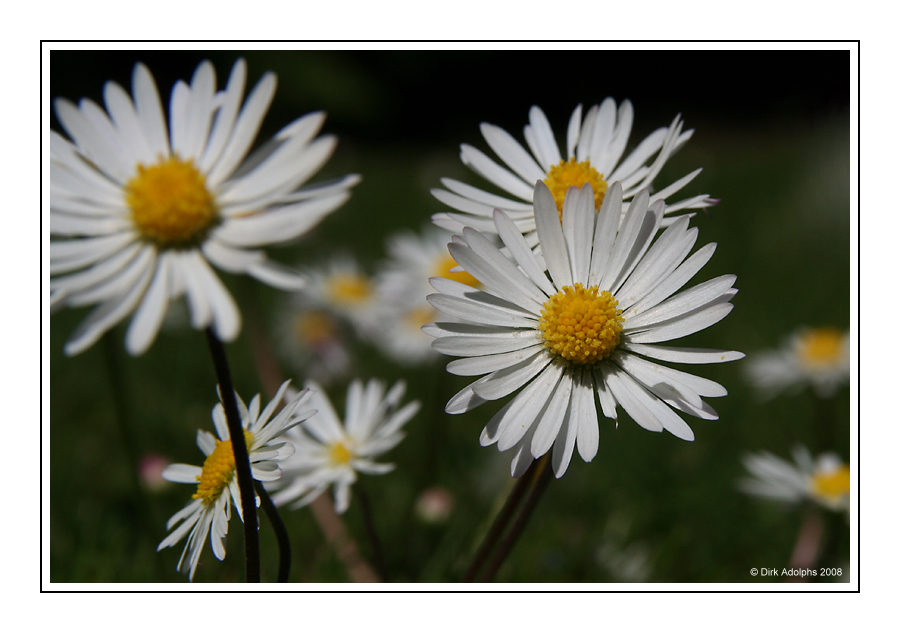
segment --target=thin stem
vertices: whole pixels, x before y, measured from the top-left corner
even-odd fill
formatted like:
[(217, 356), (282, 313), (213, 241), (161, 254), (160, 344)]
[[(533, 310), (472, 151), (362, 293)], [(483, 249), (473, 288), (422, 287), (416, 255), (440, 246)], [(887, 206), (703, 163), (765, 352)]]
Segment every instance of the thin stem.
[(275, 533), (279, 549), (279, 566), (277, 582), (282, 583), (288, 582), (291, 564), (291, 552), (290, 543), (286, 527), (276, 507), (261, 482), (254, 480), (254, 486), (261, 501), (261, 506), (266, 514), (272, 526)]
[(473, 582), (476, 575), (497, 543), (523, 496), (525, 491), (533, 481), (537, 462), (533, 463), (518, 481), (491, 525), (488, 533), (483, 540), (473, 560), (461, 582)]
[(382, 547), (379, 537), (378, 537), (368, 496), (362, 486), (358, 482), (357, 487), (357, 493), (363, 515), (366, 532), (372, 546), (375, 563), (381, 577), (381, 582), (388, 582), (388, 574)]
[(141, 484), (138, 470), (140, 457), (137, 449), (138, 443), (132, 429), (125, 391), (125, 385), (122, 365), (118, 356), (117, 344), (111, 332), (107, 332), (102, 338), (103, 349), (110, 381), (116, 421), (121, 434), (125, 450), (130, 463), (131, 478), (136, 490), (142, 501), (141, 507), (149, 507), (144, 489)]
[(224, 345), (210, 327), (206, 332), (228, 425), (234, 455), (240, 493), (244, 527), (246, 570), (246, 583), (260, 583), (260, 559), (258, 523), (253, 482), (248, 451), (226, 355)]
[(492, 582), (496, 573), (512, 549), (521, 534), (540, 498), (547, 486), (552, 476), (552, 468), (548, 467), (549, 452), (537, 462), (535, 480), (523, 507), (497, 552), (491, 561), (487, 569), (478, 582)]
[[(824, 530), (824, 523), (821, 511), (810, 504), (805, 513), (789, 563), (790, 567), (797, 570), (815, 568), (820, 552), (820, 547)], [(805, 577), (786, 577), (785, 582), (805, 582)]]

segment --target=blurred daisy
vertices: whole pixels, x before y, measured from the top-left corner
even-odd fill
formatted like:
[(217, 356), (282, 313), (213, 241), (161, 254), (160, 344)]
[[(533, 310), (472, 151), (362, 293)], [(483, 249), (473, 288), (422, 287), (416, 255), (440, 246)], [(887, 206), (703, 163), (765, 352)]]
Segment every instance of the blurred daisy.
[(388, 240), (387, 247), (389, 258), (378, 276), (379, 327), (367, 338), (388, 357), (402, 364), (414, 365), (432, 361), (440, 357), (431, 347), (432, 338), (421, 331), (423, 326), (434, 321), (439, 314), (425, 299), (432, 289), (428, 281), (430, 277), (442, 277), (475, 287), (480, 287), (480, 283), (466, 271), (458, 271), (458, 265), (448, 252), (447, 245), (452, 236), (445, 231), (429, 225), (420, 236), (409, 232), (394, 235)]
[(276, 329), (279, 343), (278, 350), (283, 359), (292, 365), (297, 372), (315, 377), (317, 381), (326, 384), (336, 379), (346, 376), (351, 366), (351, 356), (345, 344), (346, 335), (343, 331), (345, 324), (341, 323), (337, 316), (324, 309), (303, 309), (291, 304), (283, 310)]
[(724, 275), (676, 294), (710, 258), (716, 245), (710, 243), (685, 260), (697, 237), (697, 228), (688, 229), (688, 217), (679, 218), (650, 245), (665, 213), (663, 200), (650, 205), (646, 190), (635, 196), (618, 231), (622, 205), (621, 184), (614, 183), (598, 214), (591, 185), (568, 190), (561, 225), (551, 190), (539, 181), (534, 192), (536, 226), (549, 277), (510, 218), (501, 209), (494, 212), (496, 231), (516, 263), (511, 261), (483, 234), (469, 227), (448, 246), (453, 258), (484, 285), (484, 292), (449, 280), (432, 279), (436, 291), (428, 300), (438, 309), (465, 322), (426, 325), (436, 351), (464, 358), (448, 363), (448, 372), (466, 376), (488, 374), (457, 393), (446, 406), (447, 413), (457, 414), (523, 389), (489, 421), (481, 436), (482, 446), (497, 443), (501, 452), (513, 448), (512, 474), (520, 477), (534, 460), (553, 448), (552, 463), (557, 478), (567, 470), (575, 445), (586, 462), (597, 454), (599, 433), (595, 394), (606, 417), (616, 419), (618, 404), (642, 427), (692, 441), (694, 433), (673, 409), (704, 419), (718, 419), (714, 410), (700, 398), (726, 396), (726, 390), (715, 382), (663, 366), (644, 358), (693, 364), (725, 362), (744, 357), (740, 352), (680, 348), (654, 344), (669, 341), (705, 329), (725, 317), (732, 309), (734, 275)]
[(794, 334), (781, 349), (763, 352), (750, 357), (745, 368), (748, 379), (764, 397), (771, 397), (783, 391), (797, 389), (808, 383), (820, 397), (830, 397), (849, 380), (850, 367), (849, 360), (849, 338), (847, 333), (831, 327), (813, 329), (803, 329)]
[(739, 488), (747, 494), (788, 503), (798, 503), (804, 500), (811, 500), (830, 510), (839, 511), (848, 511), (851, 479), (849, 466), (833, 453), (825, 453), (813, 460), (808, 450), (802, 446), (798, 446), (793, 449), (794, 464), (767, 452), (746, 455), (743, 460), (745, 466), (753, 478), (747, 478), (739, 482)]
[[(203, 467), (184, 464), (174, 464), (167, 467), (161, 476), (168, 481), (196, 485), (197, 489), (188, 505), (169, 519), (166, 528), (173, 530), (159, 545), (157, 551), (174, 545), (188, 534), (188, 538), (177, 568), (179, 572), (187, 561), (191, 581), (194, 576), (201, 552), (209, 535), (215, 557), (222, 561), (226, 554), (224, 543), (233, 502), (242, 521), (241, 497), (235, 472), (234, 455), (223, 406), (220, 402), (213, 410), (212, 417), (219, 439), (207, 431), (198, 430), (197, 444), (206, 456)], [(310, 392), (306, 390), (292, 395), (278, 414), (270, 420), (288, 388), (289, 380), (281, 386), (273, 400), (260, 413), (260, 395), (255, 396), (248, 407), (237, 397), (250, 459), (253, 479), (268, 482), (281, 477), (281, 471), (276, 463), (293, 454), (293, 445), (283, 442), (272, 444), (271, 441), (316, 413), (308, 408)]]
[(343, 425), (326, 395), (310, 380), (306, 385), (314, 391), (309, 404), (317, 409), (317, 415), (301, 427), (295, 427), (285, 436), (297, 449), (282, 465), (285, 475), (280, 481), (266, 486), (278, 490), (271, 496), (276, 505), (294, 502), (293, 508), (302, 507), (313, 501), (330, 486), (334, 486), (335, 508), (338, 513), (346, 512), (350, 501), (350, 487), (356, 480), (358, 472), (368, 474), (383, 474), (392, 471), (395, 465), (377, 463), (372, 461), (398, 444), (404, 437), (401, 429), (419, 409), (419, 402), (415, 401), (398, 408), (405, 391), (405, 383), (400, 381), (385, 394), (385, 385), (377, 380), (370, 380), (364, 387), (362, 381), (356, 380), (350, 384), (347, 394), (345, 421)]
[(378, 319), (374, 313), (378, 298), (375, 282), (363, 270), (351, 255), (338, 255), (322, 266), (305, 269), (304, 274), (308, 281), (307, 287), (295, 295), (295, 305), (300, 309), (311, 307), (328, 311), (335, 314), (348, 321), (360, 335), (365, 335), (378, 325)]
[[(524, 136), (530, 153), (505, 130), (487, 123), (481, 123), (481, 131), (488, 145), (507, 166), (502, 166), (477, 149), (467, 144), (461, 145), (461, 160), (471, 169), (516, 199), (499, 196), (449, 178), (441, 179), (445, 189), (432, 189), (432, 195), (456, 211), (436, 214), (431, 218), (438, 226), (458, 233), (466, 225), (488, 234), (496, 232), (492, 217), (494, 207), (503, 210), (532, 248), (538, 243), (533, 204), (534, 183), (541, 179), (550, 190), (560, 217), (563, 213), (563, 201), (569, 187), (590, 184), (593, 191), (595, 208), (599, 209), (612, 182), (622, 182), (621, 197), (628, 202), (640, 191), (649, 187), (668, 159), (691, 138), (693, 129), (682, 133), (683, 123), (677, 115), (670, 126), (658, 129), (643, 140), (626, 159), (621, 160), (631, 131), (633, 116), (632, 102), (625, 100), (617, 109), (613, 99), (609, 98), (589, 109), (583, 120), (581, 104), (574, 111), (569, 122), (565, 157), (561, 154), (548, 120), (540, 108), (534, 105), (529, 112), (530, 123), (524, 127)], [(666, 213), (711, 206), (718, 201), (702, 194), (666, 206)], [(670, 197), (691, 182), (702, 170), (697, 169), (651, 196), (650, 204)], [(663, 227), (675, 220), (663, 220)]]
[(433, 291), (428, 281), (432, 277), (442, 277), (475, 287), (480, 287), (480, 283), (470, 274), (459, 269), (457, 263), (448, 252), (447, 245), (451, 240), (452, 234), (432, 226), (424, 227), (421, 236), (407, 231), (389, 237), (387, 244), (388, 260), (379, 276), (379, 286), (383, 301), (390, 303), (421, 304), (425, 303), (425, 297)]
[(84, 98), (77, 106), (62, 98), (54, 102), (57, 117), (73, 142), (51, 131), (51, 236), (70, 238), (51, 242), (51, 306), (99, 304), (72, 336), (64, 350), (71, 355), (89, 348), (102, 334), (134, 312), (125, 340), (129, 354), (142, 354), (154, 341), (170, 301), (186, 295), (191, 309), (191, 325), (198, 330), (211, 326), (222, 341), (234, 341), (241, 329), (240, 311), (211, 265), (231, 273), (244, 273), (275, 287), (292, 291), (303, 286), (302, 277), (267, 259), (259, 247), (292, 239), (302, 235), (349, 198), (348, 189), (360, 180), (355, 174), (326, 185), (299, 188), (330, 158), (337, 140), (329, 135), (313, 140), (323, 123), (325, 114), (316, 112), (295, 120), (252, 156), (245, 159), (275, 92), (275, 75), (267, 72), (242, 106), (247, 64), (237, 61), (224, 91), (216, 92), (214, 68), (209, 61), (199, 64), (190, 85), (178, 81), (172, 92), (168, 129), (155, 82), (145, 65), (137, 64), (133, 74), (133, 99), (118, 85), (109, 81), (103, 90), (106, 110)]

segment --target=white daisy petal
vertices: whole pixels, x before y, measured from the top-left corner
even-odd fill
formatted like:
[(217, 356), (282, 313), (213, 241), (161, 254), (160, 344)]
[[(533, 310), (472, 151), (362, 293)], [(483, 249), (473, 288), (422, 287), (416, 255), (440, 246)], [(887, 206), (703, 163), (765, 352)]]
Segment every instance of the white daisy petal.
[(493, 372), (510, 367), (539, 353), (543, 348), (543, 344), (537, 344), (531, 347), (501, 354), (473, 357), (452, 361), (447, 366), (447, 371), (455, 375), (468, 376), (484, 374)]
[(496, 163), (479, 150), (469, 145), (463, 144), (461, 148), (461, 158), (464, 163), (493, 183), (511, 194), (528, 201), (532, 189), (526, 183), (509, 171)]
[(488, 144), (495, 153), (526, 182), (531, 182), (543, 178), (545, 172), (511, 135), (501, 128), (487, 123), (481, 123), (481, 132)]
[(551, 459), (551, 464), (554, 470), (554, 474), (556, 478), (562, 477), (566, 471), (570, 462), (576, 441), (577, 429), (577, 423), (570, 408), (566, 413), (556, 441), (553, 446), (553, 451)]
[(169, 294), (169, 281), (172, 253), (163, 253), (157, 260), (154, 276), (135, 314), (127, 331), (125, 340), (126, 350), (132, 355), (140, 355), (148, 348), (154, 339), (161, 325), (168, 306)]
[(507, 366), (492, 373), (484, 383), (473, 386), (474, 393), (485, 400), (495, 400), (506, 396), (524, 385), (545, 368), (553, 359), (552, 354), (539, 352), (513, 365)]
[(568, 252), (553, 197), (546, 185), (540, 181), (536, 183), (534, 192), (535, 212), (535, 220), (538, 232), (541, 238), (542, 255), (547, 263), (547, 267), (554, 284), (558, 288), (574, 285), (569, 262)]

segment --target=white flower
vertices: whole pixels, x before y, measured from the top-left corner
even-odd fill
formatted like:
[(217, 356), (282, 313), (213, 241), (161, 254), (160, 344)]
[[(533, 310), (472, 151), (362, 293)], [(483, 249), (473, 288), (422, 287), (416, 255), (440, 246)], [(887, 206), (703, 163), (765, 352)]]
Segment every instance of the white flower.
[(823, 453), (814, 461), (806, 447), (796, 446), (793, 451), (795, 464), (766, 452), (746, 455), (743, 460), (745, 466), (753, 477), (739, 481), (740, 490), (748, 494), (787, 503), (797, 503), (809, 499), (831, 510), (838, 511), (847, 511), (849, 507), (850, 483), (850, 469), (835, 453)]
[[(171, 529), (181, 522), (159, 545), (157, 551), (176, 544), (189, 533), (188, 538), (177, 568), (181, 571), (189, 552), (187, 563), (191, 581), (194, 576), (201, 552), (209, 534), (216, 559), (223, 560), (226, 554), (224, 543), (233, 501), (242, 520), (241, 496), (235, 472), (234, 456), (223, 405), (219, 403), (213, 408), (212, 417), (219, 439), (207, 431), (198, 430), (197, 444), (207, 457), (202, 467), (184, 464), (174, 464), (167, 467), (161, 476), (168, 481), (197, 485), (197, 490), (191, 502), (168, 520), (166, 528)], [(308, 389), (293, 395), (277, 415), (269, 420), (288, 388), (288, 380), (280, 388), (273, 400), (260, 413), (260, 395), (255, 396), (248, 406), (236, 395), (249, 454), (253, 479), (268, 482), (281, 477), (281, 471), (276, 463), (293, 454), (293, 445), (285, 442), (272, 444), (271, 441), (310, 417), (316, 411), (306, 409), (311, 394)]]
[(432, 289), (427, 280), (435, 276), (447, 278), (479, 288), (479, 282), (466, 272), (451, 272), (459, 267), (448, 252), (446, 246), (450, 238), (450, 233), (429, 225), (420, 236), (409, 232), (396, 234), (388, 240), (387, 249), (390, 256), (377, 278), (379, 328), (366, 337), (388, 357), (402, 364), (413, 365), (431, 362), (440, 356), (431, 348), (431, 337), (422, 332), (422, 327), (436, 319), (439, 313), (425, 300)]
[(805, 328), (792, 335), (781, 349), (763, 352), (752, 356), (748, 359), (745, 369), (748, 379), (766, 397), (771, 397), (782, 391), (790, 391), (809, 384), (820, 397), (830, 397), (849, 380), (850, 367), (849, 358), (849, 339), (847, 333), (831, 327), (813, 329)]
[(512, 476), (521, 476), (533, 460), (553, 447), (552, 462), (557, 478), (566, 471), (576, 442), (582, 459), (589, 462), (598, 451), (599, 431), (595, 394), (606, 417), (616, 419), (618, 404), (642, 427), (692, 441), (694, 433), (673, 409), (704, 419), (717, 419), (717, 413), (700, 398), (724, 396), (728, 392), (715, 382), (657, 364), (643, 358), (694, 364), (731, 361), (743, 357), (742, 353), (655, 345), (697, 332), (718, 322), (731, 311), (735, 275), (724, 275), (676, 294), (710, 258), (716, 245), (710, 243), (685, 260), (697, 237), (697, 228), (688, 229), (688, 217), (679, 218), (650, 245), (664, 215), (663, 200), (648, 206), (649, 195), (645, 190), (636, 196), (619, 228), (622, 202), (620, 183), (614, 183), (599, 212), (595, 212), (591, 187), (571, 188), (566, 197), (562, 225), (550, 189), (538, 180), (534, 193), (536, 226), (549, 277), (506, 212), (494, 210), (496, 230), (518, 267), (480, 232), (467, 227), (448, 247), (453, 258), (484, 285), (485, 292), (445, 279), (431, 280), (438, 293), (428, 296), (434, 307), (466, 322), (427, 325), (436, 351), (465, 358), (448, 363), (450, 373), (469, 376), (487, 374), (450, 399), (445, 411), (454, 415), (525, 388), (491, 419), (480, 436), (482, 445), (497, 443), (501, 452), (513, 448)]
[(282, 309), (276, 328), (279, 354), (299, 372), (305, 375), (314, 376), (321, 383), (326, 384), (347, 375), (351, 367), (351, 356), (344, 342), (346, 335), (342, 330), (347, 326), (340, 322), (339, 318), (327, 310), (315, 308), (300, 308), (293, 301)]
[(308, 281), (307, 286), (293, 296), (294, 303), (298, 310), (311, 308), (322, 309), (337, 315), (349, 322), (360, 335), (365, 335), (379, 325), (375, 310), (378, 299), (375, 281), (369, 277), (352, 256), (343, 254), (334, 257), (323, 266), (306, 268), (304, 275)]
[(54, 102), (57, 117), (74, 143), (51, 131), (51, 235), (68, 238), (51, 242), (51, 305), (99, 305), (79, 327), (65, 347), (66, 354), (76, 354), (91, 346), (101, 335), (134, 312), (126, 337), (126, 347), (132, 355), (142, 354), (154, 341), (170, 301), (187, 295), (193, 328), (203, 329), (211, 325), (221, 340), (234, 341), (241, 329), (240, 311), (210, 264), (230, 273), (244, 273), (278, 288), (292, 290), (303, 286), (303, 278), (269, 260), (259, 247), (297, 238), (349, 198), (348, 189), (360, 180), (355, 174), (326, 185), (300, 188), (329, 158), (337, 144), (334, 136), (315, 137), (325, 118), (320, 111), (293, 121), (249, 159), (245, 160), (275, 91), (275, 75), (267, 72), (242, 106), (247, 64), (237, 61), (224, 91), (216, 92), (212, 63), (200, 63), (189, 86), (179, 81), (172, 90), (168, 129), (155, 82), (145, 66), (137, 63), (133, 75), (133, 101), (119, 85), (108, 81), (103, 91), (106, 110), (84, 98), (77, 106), (62, 98)]
[(397, 445), (404, 437), (401, 429), (419, 409), (419, 402), (415, 401), (397, 409), (405, 391), (405, 383), (400, 381), (385, 394), (385, 385), (377, 380), (370, 380), (365, 387), (358, 379), (350, 384), (347, 395), (345, 418), (343, 425), (326, 395), (310, 380), (306, 385), (315, 391), (310, 402), (317, 410), (317, 415), (301, 427), (296, 427), (287, 434), (287, 439), (292, 442), (296, 450), (292, 456), (282, 464), (284, 477), (274, 485), (266, 486), (279, 490), (271, 497), (277, 506), (296, 501), (292, 507), (301, 507), (313, 501), (330, 486), (334, 484), (335, 510), (342, 514), (350, 505), (350, 487), (356, 480), (357, 472), (368, 474), (384, 474), (394, 469), (393, 464), (375, 463), (374, 459)]
[[(561, 215), (565, 195), (570, 186), (590, 184), (594, 193), (594, 207), (599, 208), (607, 193), (608, 183), (622, 182), (622, 198), (629, 201), (640, 191), (649, 187), (670, 156), (690, 139), (694, 130), (682, 132), (683, 123), (677, 115), (670, 126), (657, 129), (642, 141), (625, 159), (621, 160), (631, 131), (634, 109), (627, 99), (617, 109), (613, 99), (608, 98), (592, 107), (582, 121), (581, 104), (573, 111), (568, 127), (565, 158), (561, 155), (550, 124), (540, 108), (534, 105), (529, 112), (530, 124), (525, 126), (524, 135), (530, 153), (505, 130), (487, 123), (481, 123), (481, 132), (490, 147), (508, 167), (501, 166), (479, 150), (466, 144), (461, 145), (461, 160), (471, 169), (519, 200), (502, 197), (449, 178), (441, 179), (446, 189), (432, 189), (432, 195), (458, 212), (438, 213), (431, 218), (438, 226), (458, 233), (466, 225), (488, 234), (497, 233), (491, 218), (495, 207), (503, 210), (533, 248), (537, 242), (533, 203), (534, 182), (541, 179), (548, 185)], [(719, 202), (703, 194), (668, 205), (665, 212), (708, 207)], [(650, 203), (666, 199), (687, 185), (702, 169), (697, 169), (651, 196)], [(674, 219), (665, 219), (661, 226), (669, 225)]]

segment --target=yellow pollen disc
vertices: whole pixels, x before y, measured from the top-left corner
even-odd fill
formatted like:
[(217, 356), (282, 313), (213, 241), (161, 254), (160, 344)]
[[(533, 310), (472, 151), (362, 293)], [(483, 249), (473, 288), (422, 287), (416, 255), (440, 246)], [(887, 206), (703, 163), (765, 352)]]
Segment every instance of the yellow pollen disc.
[[(214, 502), (233, 479), (235, 471), (235, 465), (234, 454), (231, 440), (223, 441), (217, 440), (215, 449), (204, 461), (201, 474), (198, 478), (198, 488), (191, 498), (202, 499), (208, 503)], [(249, 449), (252, 443), (252, 434), (244, 430), (245, 440)]]
[(825, 367), (837, 364), (840, 360), (843, 352), (843, 333), (836, 328), (820, 328), (805, 332), (800, 338), (799, 351), (800, 360), (808, 367)]
[(607, 291), (599, 292), (597, 286), (585, 289), (577, 282), (574, 287), (564, 286), (560, 292), (552, 296), (544, 305), (539, 324), (545, 340), (545, 346), (555, 353), (575, 364), (591, 364), (608, 357), (618, 344), (624, 320), (612, 294)]
[(595, 201), (595, 209), (599, 210), (605, 196), (608, 186), (602, 175), (590, 166), (590, 161), (576, 162), (573, 157), (567, 161), (563, 161), (552, 167), (544, 180), (555, 200), (561, 222), (565, 196), (570, 187), (574, 186), (580, 189), (584, 184), (589, 183), (593, 189)]
[(811, 487), (813, 495), (830, 502), (835, 502), (850, 494), (850, 470), (848, 465), (841, 465), (840, 467), (832, 471), (825, 473), (818, 473), (813, 476)]
[(336, 329), (334, 319), (327, 312), (313, 310), (300, 314), (296, 319), (294, 325), (295, 334), (300, 341), (312, 345), (323, 344), (336, 338)]
[(451, 272), (451, 269), (457, 267), (457, 263), (448, 252), (440, 258), (436, 263), (433, 276), (445, 278), (474, 287), (480, 287), (480, 282), (470, 274), (464, 271), (460, 272)]
[(336, 442), (329, 447), (329, 458), (333, 465), (345, 465), (349, 463), (353, 457), (353, 453), (341, 442)]
[(204, 175), (189, 161), (185, 162), (176, 157), (172, 157), (149, 168), (138, 164), (137, 173), (125, 186), (126, 202), (131, 210), (133, 223), (144, 238), (164, 246), (194, 242), (218, 219), (218, 212), (213, 197), (206, 187)]
[(357, 305), (367, 300), (370, 296), (372, 291), (370, 281), (363, 276), (351, 273), (335, 275), (329, 282), (329, 293), (333, 301), (340, 305)]

